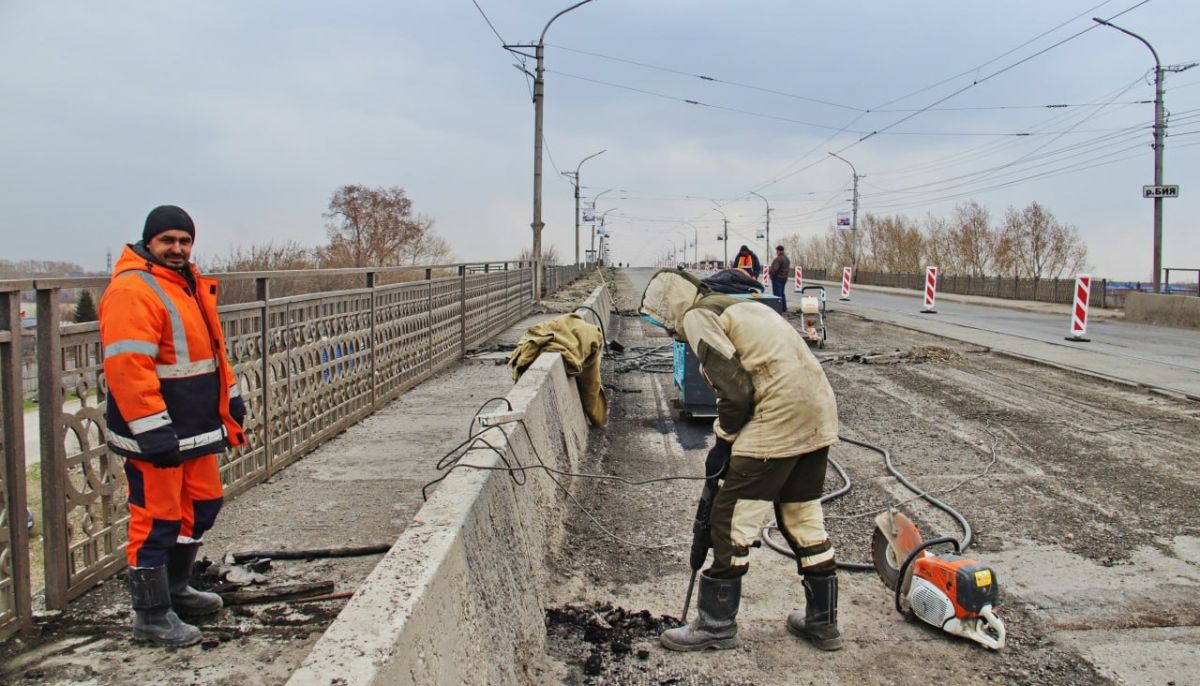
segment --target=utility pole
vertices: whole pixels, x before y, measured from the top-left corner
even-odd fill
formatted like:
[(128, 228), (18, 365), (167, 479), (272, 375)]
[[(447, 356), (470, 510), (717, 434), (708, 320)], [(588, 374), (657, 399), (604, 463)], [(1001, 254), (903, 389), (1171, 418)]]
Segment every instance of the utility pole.
[(772, 210), (767, 199), (758, 193), (753, 191), (749, 193), (763, 200), (766, 206), (765, 232), (766, 246), (766, 251), (764, 254), (764, 260), (770, 261), (772, 253), (770, 235), (770, 214)]
[(865, 178), (865, 175), (858, 175), (853, 164), (833, 152), (829, 152), (829, 155), (844, 162), (850, 166), (852, 170), (853, 180), (852, 211), (850, 251), (852, 273), (856, 273), (856, 238), (857, 218), (859, 202), (858, 182), (860, 178)]
[(606, 152), (606, 149), (583, 158), (574, 172), (563, 172), (564, 175), (572, 179), (574, 188), (575, 212), (575, 264), (579, 266), (580, 238), (580, 170), (584, 162)]
[(719, 213), (723, 218), (723, 225), (724, 227), (722, 240), (724, 244), (724, 260), (723, 269), (729, 268), (728, 253), (728, 220), (724, 212), (717, 208), (713, 208), (713, 210)]
[(693, 229), (693, 247), (694, 251), (693, 255), (694, 257), (693, 262), (698, 265), (699, 264), (698, 255), (698, 231), (697, 227), (689, 222), (682, 222), (687, 225)]
[[(1155, 91), (1153, 137), (1154, 161), (1154, 186), (1163, 186), (1163, 162), (1165, 142), (1164, 97), (1164, 87), (1163, 83), (1165, 71), (1180, 72), (1197, 65), (1195, 64), (1163, 67), (1156, 51), (1150, 43), (1137, 34), (1097, 17), (1092, 18), (1096, 23), (1115, 29), (1138, 40), (1150, 50), (1155, 61)], [(1157, 194), (1153, 199), (1153, 254), (1152, 258), (1153, 278), (1153, 288), (1155, 293), (1161, 292), (1162, 280), (1162, 243), (1163, 197)]]
[(531, 224), (533, 235), (534, 280), (534, 302), (540, 303), (543, 277), (542, 232), (544, 225), (542, 218), (542, 165), (544, 86), (544, 38), (551, 24), (562, 15), (593, 0), (582, 0), (555, 14), (544, 27), (537, 43), (533, 45), (505, 45), (504, 48), (526, 57), (529, 55), (518, 50), (522, 48), (534, 48), (536, 64), (534, 79), (533, 99), (535, 110), (533, 192), (533, 216)]

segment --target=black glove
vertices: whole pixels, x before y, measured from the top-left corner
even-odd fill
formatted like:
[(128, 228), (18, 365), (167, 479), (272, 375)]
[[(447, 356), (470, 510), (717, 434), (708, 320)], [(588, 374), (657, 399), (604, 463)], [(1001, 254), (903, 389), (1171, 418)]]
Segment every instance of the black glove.
[(717, 481), (724, 478), (727, 473), (731, 459), (732, 443), (718, 437), (715, 444), (708, 453), (705, 464), (705, 473), (709, 481), (715, 486)]
[(164, 452), (146, 456), (146, 461), (149, 461), (155, 468), (172, 468), (182, 466), (184, 459), (178, 447), (172, 449)]
[(731, 457), (732, 443), (717, 437), (716, 443), (709, 452), (705, 464), (705, 471), (707, 478), (698, 504), (693, 526), (693, 540), (690, 555), (689, 563), (692, 570), (698, 570), (703, 566), (712, 543), (711, 532), (711, 511), (713, 502), (720, 487), (719, 482), (727, 473)]
[(232, 418), (236, 421), (239, 426), (244, 428), (244, 422), (247, 412), (245, 403), (240, 396), (230, 397), (229, 404), (229, 412)]

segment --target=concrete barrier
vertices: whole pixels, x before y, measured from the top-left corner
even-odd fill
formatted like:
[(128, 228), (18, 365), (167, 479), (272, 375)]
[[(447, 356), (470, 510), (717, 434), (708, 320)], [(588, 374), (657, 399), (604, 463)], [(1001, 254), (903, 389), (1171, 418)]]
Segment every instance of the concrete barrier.
[[(524, 485), (517, 485), (507, 472), (458, 468), (442, 481), (389, 552), (375, 568), (287, 683), (292, 686), (439, 684), (514, 684), (538, 682), (540, 676), (526, 672), (529, 657), (545, 653), (543, 605), (548, 579), (544, 556), (561, 545), (566, 507), (554, 481), (542, 470), (525, 471)], [(523, 412), (528, 432), (517, 423), (487, 430), (486, 438), (504, 454), (504, 459), (486, 447), (469, 451), (461, 462), (488, 467), (542, 462), (557, 469), (572, 470), (587, 447), (588, 427), (574, 382), (566, 376), (561, 354), (542, 354), (506, 396), (514, 410)], [(610, 325), (609, 293), (601, 286), (586, 302)]]
[(1125, 318), (1130, 321), (1136, 321), (1167, 326), (1187, 328), (1200, 328), (1200, 297), (1131, 292), (1126, 295), (1125, 310)]

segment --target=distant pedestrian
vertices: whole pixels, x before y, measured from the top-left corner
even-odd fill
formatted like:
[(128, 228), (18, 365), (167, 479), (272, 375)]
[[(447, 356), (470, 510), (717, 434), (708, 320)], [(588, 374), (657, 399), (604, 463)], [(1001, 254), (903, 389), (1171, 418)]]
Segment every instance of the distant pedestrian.
[(236, 379), (225, 356), (226, 347), (217, 312), (217, 281), (202, 277), (190, 260), (195, 233), (193, 220), (177, 206), (160, 206), (149, 212), (140, 242), (126, 246), (114, 268), (112, 279), (100, 303), (99, 321), (109, 395), (106, 412), (107, 440), (110, 451), (125, 458), (130, 516), (126, 551), (130, 574), (134, 639), (166, 646), (185, 646), (201, 641), (201, 631), (178, 617), (213, 614), (222, 608), (221, 596), (192, 589), (189, 582), (202, 537), (212, 527), (224, 500), (217, 458), (227, 447), (246, 443), (242, 425), (246, 412)]
[(756, 280), (761, 278), (762, 270), (761, 264), (758, 257), (745, 245), (741, 245), (735, 257), (734, 262), (734, 267), (745, 271)]
[(785, 253), (784, 245), (778, 245), (775, 250), (776, 254), (768, 269), (768, 273), (772, 286), (772, 294), (780, 298), (782, 309), (785, 313), (787, 309), (786, 300), (786, 287), (791, 270), (791, 263), (789, 258)]

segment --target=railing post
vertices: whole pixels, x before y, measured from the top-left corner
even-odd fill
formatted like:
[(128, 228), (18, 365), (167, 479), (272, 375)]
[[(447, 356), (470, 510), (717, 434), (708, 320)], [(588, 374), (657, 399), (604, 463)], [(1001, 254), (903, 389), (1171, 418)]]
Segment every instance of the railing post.
[(425, 276), (427, 283), (427, 353), (428, 371), (432, 372), (434, 365), (434, 347), (433, 336), (434, 326), (433, 305), (434, 299), (433, 294), (432, 273), (432, 269), (425, 269)]
[(468, 308), (467, 307), (467, 276), (465, 264), (458, 267), (460, 298), (460, 356), (465, 356), (467, 349), (466, 321)]
[(0, 408), (3, 413), (4, 449), (5, 506), (7, 510), (9, 550), (8, 554), (12, 577), (13, 609), (17, 619), (17, 626), (23, 629), (32, 629), (30, 573), (29, 536), (24, 514), (27, 507), (26, 474), (24, 447), (24, 423), (22, 365), (23, 335), (20, 316), (20, 289), (0, 294), (0, 325), (10, 336), (8, 343), (0, 343)]
[(260, 342), (262, 391), (262, 434), (261, 439), (264, 452), (264, 473), (260, 476), (264, 478), (272, 472), (273, 456), (273, 414), (279, 410), (275, 405), (271, 374), (272, 370), (271, 359), (271, 327), (269, 301), (270, 297), (270, 286), (268, 277), (257, 277), (255, 281), (255, 299), (261, 302), (260, 329)]
[(370, 289), (369, 299), (370, 311), (369, 315), (368, 350), (368, 366), (370, 377), (370, 405), (373, 409), (378, 409), (376, 405), (378, 396), (377, 391), (376, 356), (376, 318), (377, 296), (376, 288), (377, 282), (376, 272), (366, 272), (366, 288)]
[(65, 511), (65, 459), (61, 424), (62, 400), (62, 365), (59, 327), (60, 317), (57, 299), (58, 288), (37, 288), (37, 343), (40, 440), (43, 505), (43, 528), (45, 575), (45, 593), (47, 610), (62, 610), (66, 608), (69, 583), (67, 525)]

